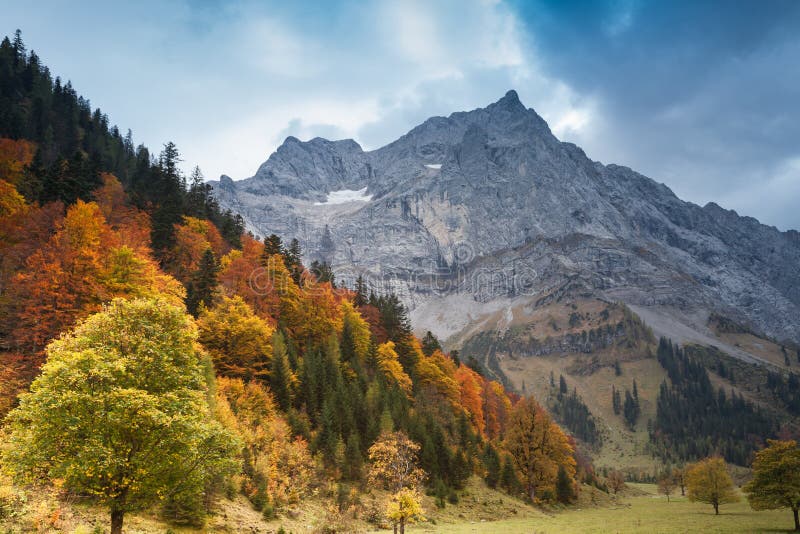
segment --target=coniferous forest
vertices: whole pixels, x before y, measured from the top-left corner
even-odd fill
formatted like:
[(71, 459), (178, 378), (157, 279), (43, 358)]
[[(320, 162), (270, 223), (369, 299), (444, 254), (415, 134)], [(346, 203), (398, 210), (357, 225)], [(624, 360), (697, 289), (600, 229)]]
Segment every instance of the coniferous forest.
[(715, 454), (723, 456), (727, 461), (741, 465), (747, 465), (751, 454), (762, 446), (764, 437), (774, 436), (779, 428), (772, 416), (743, 398), (741, 393), (727, 392), (722, 388), (713, 388), (706, 369), (685, 349), (672, 344), (669, 340), (662, 338), (659, 343), (657, 354), (658, 361), (667, 372), (669, 380), (662, 383), (658, 393), (656, 418), (650, 430), (650, 438), (656, 454), (665, 460), (677, 462), (701, 458)]

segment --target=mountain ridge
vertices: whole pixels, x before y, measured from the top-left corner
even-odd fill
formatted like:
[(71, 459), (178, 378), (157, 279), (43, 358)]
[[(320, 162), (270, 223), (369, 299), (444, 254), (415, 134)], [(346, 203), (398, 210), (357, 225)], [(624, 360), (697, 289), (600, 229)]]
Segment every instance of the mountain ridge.
[[(274, 233), (301, 241), (308, 256), (330, 262), (340, 279), (350, 283), (359, 273), (373, 280), (376, 290), (394, 290), (409, 306), (418, 327), (437, 329), (434, 311), (456, 293), (467, 292), (479, 304), (544, 294), (577, 276), (586, 291), (630, 304), (668, 308), (671, 315), (685, 310), (724, 313), (776, 339), (800, 342), (800, 299), (797, 268), (800, 263), (800, 234), (792, 229), (784, 232), (710, 203), (702, 207), (679, 199), (668, 187), (626, 167), (592, 161), (579, 146), (559, 141), (535, 110), (524, 107), (515, 91), (510, 91), (488, 107), (428, 119), (390, 144), (366, 152), (353, 140), (330, 141), (320, 138), (304, 142), (290, 136), (248, 180), (212, 182), (221, 205), (242, 214), (250, 230), (259, 235)], [(526, 269), (535, 275), (527, 290), (514, 287), (513, 275), (486, 288), (465, 287), (462, 277), (474, 275), (479, 264), (493, 273)], [(333, 190), (360, 190), (366, 186), (370, 201), (319, 207)], [(336, 248), (320, 255), (320, 239), (327, 225)], [(435, 285), (445, 279), (451, 288), (442, 292)]]

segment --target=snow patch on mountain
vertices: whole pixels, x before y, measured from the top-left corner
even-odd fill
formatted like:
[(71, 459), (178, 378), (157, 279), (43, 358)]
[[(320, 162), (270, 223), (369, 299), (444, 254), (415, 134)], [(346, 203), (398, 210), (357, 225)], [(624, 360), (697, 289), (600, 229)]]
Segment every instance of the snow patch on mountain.
[(328, 205), (335, 205), (353, 202), (368, 202), (372, 199), (372, 195), (367, 194), (367, 186), (359, 190), (350, 190), (346, 189), (328, 192), (326, 202), (316, 202), (313, 204), (317, 206)]

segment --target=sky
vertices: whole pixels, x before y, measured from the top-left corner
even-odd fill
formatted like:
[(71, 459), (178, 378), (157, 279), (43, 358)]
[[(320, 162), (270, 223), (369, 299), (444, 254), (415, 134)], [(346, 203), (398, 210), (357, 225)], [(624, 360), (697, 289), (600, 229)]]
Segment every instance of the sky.
[(560, 139), (577, 143), (594, 160), (625, 165), (670, 186), (681, 198), (703, 205), (710, 201), (784, 230), (800, 226), (800, 0), (705, 1), (427, 0), (270, 2), (253, 0), (32, 1), (0, 0), (0, 32), (9, 35), (19, 27), (29, 49), (34, 49), (53, 73), (71, 80), (76, 90), (109, 115), (111, 121), (156, 152), (167, 141), (175, 141), (183, 156), (186, 171), (198, 164), (210, 180), (224, 173), (236, 179), (250, 177), (287, 136), (355, 139), (366, 149), (379, 148), (430, 117), (485, 106), (515, 88), (524, 104), (537, 110)]

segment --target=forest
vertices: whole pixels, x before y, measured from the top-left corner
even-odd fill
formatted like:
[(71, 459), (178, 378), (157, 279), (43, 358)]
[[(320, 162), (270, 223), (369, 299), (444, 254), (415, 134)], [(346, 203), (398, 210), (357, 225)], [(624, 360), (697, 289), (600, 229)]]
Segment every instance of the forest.
[(778, 430), (778, 424), (774, 417), (744, 398), (741, 393), (729, 392), (712, 386), (707, 370), (692, 356), (690, 348), (682, 348), (663, 338), (659, 342), (657, 353), (658, 361), (667, 372), (670, 384), (665, 381), (660, 386), (657, 402), (657, 416), (650, 429), (650, 437), (655, 453), (665, 461), (678, 461), (693, 460), (717, 453), (730, 462), (740, 465), (747, 465), (753, 452), (763, 446), (763, 438), (774, 436)]
[[(474, 474), (513, 495), (538, 502), (572, 499), (579, 480), (591, 467), (576, 468), (573, 441), (534, 399), (523, 399), (428, 341), (424, 344), (412, 334), (405, 308), (394, 295), (371, 293), (362, 280), (352, 289), (337, 286), (328, 266), (304, 267), (299, 246), (273, 235), (261, 240), (245, 232), (240, 217), (220, 212), (198, 168), (188, 179), (180, 172), (180, 152), (171, 142), (156, 156), (124, 135), (70, 85), (50, 73), (19, 35), (0, 43), (0, 387), (0, 410), (7, 419), (10, 445), (1, 459), (18, 480), (32, 484), (59, 484), (78, 495), (90, 495), (111, 511), (112, 532), (121, 532), (125, 513), (157, 504), (168, 521), (199, 526), (217, 496), (241, 493), (268, 518), (322, 486), (337, 483), (344, 510), (350, 494), (374, 483), (392, 493), (384, 515), (401, 527), (414, 517), (419, 490), (436, 494), (441, 505)], [(400, 457), (409, 469), (395, 465)]]

